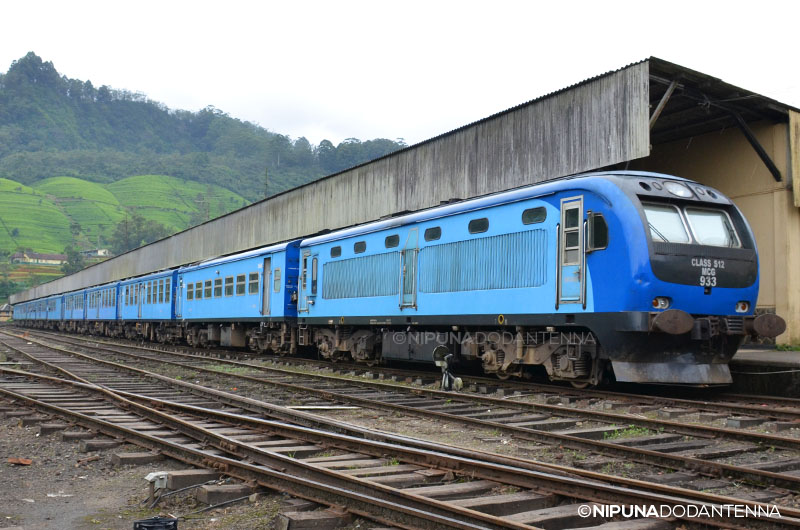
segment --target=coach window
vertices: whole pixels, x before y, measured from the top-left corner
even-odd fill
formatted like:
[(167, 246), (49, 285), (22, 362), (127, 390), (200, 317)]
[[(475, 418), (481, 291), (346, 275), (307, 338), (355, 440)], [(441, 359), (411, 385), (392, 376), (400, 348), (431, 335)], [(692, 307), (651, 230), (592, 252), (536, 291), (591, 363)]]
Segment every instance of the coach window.
[(194, 284), (192, 283), (188, 283), (187, 286), (186, 299), (189, 300), (193, 300), (194, 298)]
[(274, 272), (274, 292), (277, 293), (280, 291), (281, 285), (281, 270), (280, 268), (276, 268)]
[(385, 248), (394, 248), (399, 246), (399, 235), (390, 235), (385, 238)]
[(354, 245), (354, 253), (361, 253), (365, 252), (366, 248), (366, 242), (364, 241), (359, 241), (361, 242), (356, 242)]
[(468, 225), (468, 229), (470, 234), (484, 233), (484, 232), (488, 231), (489, 226), (489, 222), (488, 218), (480, 218), (471, 220)]
[(226, 297), (233, 296), (234, 288), (234, 278), (231, 276), (225, 278), (225, 287), (224, 294)]
[(425, 241), (432, 241), (439, 240), (441, 236), (441, 227), (432, 227), (427, 229), (426, 229), (424, 233), (424, 237)]
[(315, 256), (312, 260), (312, 267), (311, 290), (311, 295), (315, 295), (317, 291), (317, 274), (318, 260)]
[(165, 300), (168, 304), (171, 300), (171, 279), (169, 278), (165, 280)]
[(240, 296), (244, 295), (246, 290), (245, 281), (246, 276), (243, 274), (236, 276), (236, 296)]
[(259, 290), (259, 275), (256, 271), (255, 273), (249, 273), (249, 284), (248, 293), (249, 295), (258, 294)]
[(218, 278), (214, 280), (214, 291), (213, 295), (216, 299), (217, 298), (222, 296), (222, 279)]
[(165, 292), (164, 287), (164, 280), (162, 279), (163, 280), (159, 280), (159, 303), (163, 303), (165, 300), (165, 295), (164, 297)]
[(603, 215), (599, 213), (590, 213), (588, 221), (588, 244), (587, 251), (601, 250), (607, 248), (608, 244), (608, 227)]
[(204, 297), (207, 299), (212, 297), (212, 280), (206, 280), (204, 284)]
[(154, 295), (153, 282), (151, 281), (146, 283), (146, 303), (148, 304), (152, 304), (154, 299), (153, 293)]
[(332, 258), (336, 258), (341, 256), (341, 246), (335, 246), (337, 247), (332, 247), (330, 250), (330, 255)]
[(203, 283), (204, 282), (200, 281), (195, 283), (195, 299), (202, 299), (203, 297), (203, 293), (202, 286), (203, 288)]
[(547, 216), (547, 212), (545, 207), (537, 207), (524, 210), (522, 214), (522, 222), (524, 225), (535, 224), (541, 223), (545, 221)]

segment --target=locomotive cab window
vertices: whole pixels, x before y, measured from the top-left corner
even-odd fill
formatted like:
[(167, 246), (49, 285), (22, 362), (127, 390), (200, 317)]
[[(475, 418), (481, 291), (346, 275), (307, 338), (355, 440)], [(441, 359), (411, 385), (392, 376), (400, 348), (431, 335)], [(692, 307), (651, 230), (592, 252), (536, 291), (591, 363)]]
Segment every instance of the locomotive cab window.
[(441, 235), (441, 227), (433, 227), (425, 230), (424, 235), (425, 241), (434, 241), (440, 239)]
[(689, 243), (690, 239), (678, 208), (673, 205), (645, 203), (643, 206), (649, 229), (652, 240), (656, 241), (674, 243)]
[(474, 219), (469, 222), (468, 229), (470, 234), (484, 233), (484, 232), (488, 231), (489, 226), (489, 222), (488, 218), (480, 218), (478, 219)]
[(608, 227), (603, 215), (599, 213), (590, 213), (588, 221), (588, 242), (587, 251), (593, 251), (607, 248), (608, 244)]
[(741, 244), (731, 221), (725, 211), (712, 209), (691, 208), (687, 207), (685, 211), (688, 221), (695, 239), (699, 244), (704, 245), (723, 247), (741, 247)]

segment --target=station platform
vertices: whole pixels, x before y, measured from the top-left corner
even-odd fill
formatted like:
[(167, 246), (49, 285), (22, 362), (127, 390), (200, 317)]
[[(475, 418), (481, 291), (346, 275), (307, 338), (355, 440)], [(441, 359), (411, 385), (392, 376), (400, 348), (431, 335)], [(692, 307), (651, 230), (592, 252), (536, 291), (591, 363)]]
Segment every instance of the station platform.
[(739, 392), (753, 394), (800, 398), (800, 351), (784, 351), (778, 350), (773, 347), (744, 347), (737, 352), (730, 363), (730, 369), (733, 379), (733, 384), (730, 388), (730, 392)]

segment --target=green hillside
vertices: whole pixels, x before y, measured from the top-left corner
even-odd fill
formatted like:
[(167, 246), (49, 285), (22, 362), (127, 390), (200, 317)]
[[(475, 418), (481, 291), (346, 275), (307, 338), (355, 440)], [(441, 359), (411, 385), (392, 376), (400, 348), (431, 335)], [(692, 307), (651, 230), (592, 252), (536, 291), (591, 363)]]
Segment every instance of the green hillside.
[(113, 227), (125, 216), (124, 210), (115, 196), (102, 185), (71, 177), (55, 177), (38, 182), (33, 186), (36, 190), (46, 195), (70, 218), (70, 223), (78, 233), (76, 237), (76, 243), (83, 243), (85, 247), (101, 246), (102, 241), (107, 240), (113, 231)]
[(143, 175), (126, 178), (110, 184), (100, 184), (71, 177), (56, 177), (41, 181), (31, 187), (0, 177), (0, 250), (11, 254), (21, 248), (43, 253), (60, 253), (68, 246), (84, 249), (108, 247), (116, 225), (129, 214), (135, 214), (164, 225), (171, 234), (247, 205), (247, 201), (239, 195), (218, 186), (159, 175)]
[(12, 252), (19, 248), (30, 248), (42, 253), (56, 253), (62, 251), (66, 242), (71, 241), (70, 219), (53, 201), (43, 194), (32, 188), (7, 179), (0, 178), (0, 249)]
[(219, 186), (165, 176), (143, 175), (123, 179), (105, 186), (123, 206), (135, 209), (138, 214), (176, 230), (181, 230), (245, 206), (249, 203), (239, 195)]

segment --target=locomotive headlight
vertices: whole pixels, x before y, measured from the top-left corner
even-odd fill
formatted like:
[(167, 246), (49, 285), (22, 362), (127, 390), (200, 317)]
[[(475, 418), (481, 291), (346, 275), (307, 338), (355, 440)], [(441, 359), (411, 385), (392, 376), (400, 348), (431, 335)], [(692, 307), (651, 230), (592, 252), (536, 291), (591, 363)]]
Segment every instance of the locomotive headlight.
[(652, 305), (654, 309), (664, 310), (670, 307), (671, 300), (667, 297), (657, 297), (652, 300)]
[(687, 187), (682, 184), (675, 182), (669, 181), (671, 182), (665, 182), (664, 187), (672, 194), (679, 197), (685, 198), (689, 198), (693, 196), (692, 192)]
[(749, 311), (750, 307), (750, 305), (748, 301), (740, 301), (738, 302), (737, 302), (735, 311), (738, 313), (745, 313)]

